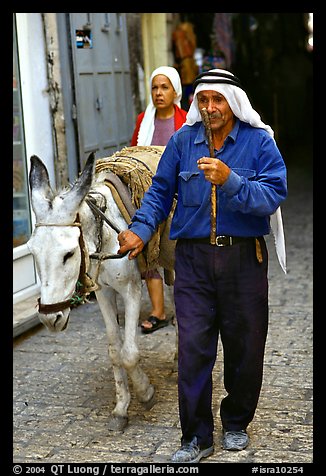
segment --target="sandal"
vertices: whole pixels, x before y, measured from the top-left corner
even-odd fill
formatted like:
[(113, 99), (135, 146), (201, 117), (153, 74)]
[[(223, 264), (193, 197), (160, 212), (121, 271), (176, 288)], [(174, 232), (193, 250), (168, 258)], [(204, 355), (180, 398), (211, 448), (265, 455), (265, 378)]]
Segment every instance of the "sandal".
[(152, 315), (146, 320), (152, 324), (152, 325), (150, 328), (146, 328), (141, 325), (142, 333), (147, 334), (151, 333), (155, 331), (168, 325), (169, 323), (168, 319), (166, 318), (161, 320), (156, 317)]

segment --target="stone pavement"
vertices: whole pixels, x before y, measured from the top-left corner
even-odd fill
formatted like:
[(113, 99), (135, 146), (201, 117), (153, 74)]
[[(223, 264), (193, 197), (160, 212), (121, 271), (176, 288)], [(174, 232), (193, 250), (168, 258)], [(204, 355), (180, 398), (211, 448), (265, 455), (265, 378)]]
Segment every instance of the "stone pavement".
[[(175, 328), (172, 324), (150, 335), (138, 334), (142, 363), (157, 391), (157, 403), (147, 413), (133, 396), (129, 411), (129, 427), (122, 433), (111, 433), (107, 427), (107, 418), (114, 405), (114, 381), (107, 350), (105, 327), (95, 300), (84, 305), (73, 309), (67, 330), (59, 334), (50, 334), (44, 327), (39, 326), (14, 340), (13, 361), (14, 408), (13, 413), (13, 462), (18, 463), (153, 463), (168, 462), (170, 455), (179, 445), (181, 435), (178, 414), (176, 374), (172, 369), (175, 349)], [(313, 323), (312, 208), (312, 175), (302, 170), (289, 171), (289, 196), (282, 206), (287, 248), (288, 275), (284, 275), (277, 262), (272, 236), (267, 239), (270, 253), (270, 325), (266, 351), (263, 387), (256, 415), (248, 430), (251, 439), (248, 448), (241, 452), (227, 452), (220, 448), (221, 426), (219, 416), (219, 404), (225, 393), (223, 386), (221, 345), (214, 371), (215, 453), (202, 462), (209, 463), (313, 463), (313, 361), (312, 327)], [(144, 298), (141, 319), (146, 317), (149, 309), (147, 290), (143, 287)], [(168, 300), (169, 313), (173, 313), (172, 301)]]

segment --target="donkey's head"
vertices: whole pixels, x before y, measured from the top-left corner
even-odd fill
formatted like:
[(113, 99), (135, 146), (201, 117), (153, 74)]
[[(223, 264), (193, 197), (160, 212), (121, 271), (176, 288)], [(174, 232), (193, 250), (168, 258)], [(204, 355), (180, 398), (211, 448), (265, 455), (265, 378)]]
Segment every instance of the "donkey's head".
[(91, 186), (95, 167), (95, 156), (92, 152), (89, 157), (82, 173), (70, 189), (55, 194), (50, 185), (48, 172), (42, 161), (35, 155), (31, 157), (31, 167), (29, 177), (32, 207), (36, 218), (36, 224), (32, 235), (27, 244), (34, 257), (41, 284), (41, 295), (39, 303), (39, 317), (42, 323), (51, 331), (60, 331), (66, 328), (70, 312), (70, 300), (74, 292), (79, 275), (81, 260), (81, 250), (79, 244), (80, 226), (76, 221), (77, 214), (80, 206)]

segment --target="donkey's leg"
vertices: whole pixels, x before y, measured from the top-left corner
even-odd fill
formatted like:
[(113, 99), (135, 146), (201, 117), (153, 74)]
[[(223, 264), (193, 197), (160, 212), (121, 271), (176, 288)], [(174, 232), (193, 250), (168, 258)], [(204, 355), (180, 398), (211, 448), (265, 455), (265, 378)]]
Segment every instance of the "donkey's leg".
[(116, 292), (111, 288), (104, 286), (95, 293), (105, 322), (108, 340), (108, 351), (112, 364), (115, 382), (116, 392), (116, 404), (109, 418), (109, 429), (115, 431), (123, 430), (128, 425), (128, 409), (130, 402), (130, 394), (127, 374), (122, 362), (121, 357), (122, 341), (117, 316)]
[(137, 333), (141, 303), (141, 284), (139, 281), (136, 283), (131, 281), (121, 294), (124, 300), (125, 312), (125, 334), (121, 356), (125, 367), (132, 382), (136, 394), (139, 401), (143, 403), (148, 410), (155, 404), (155, 389), (153, 385), (151, 385), (147, 375), (142, 369), (139, 364), (140, 356), (137, 341)]

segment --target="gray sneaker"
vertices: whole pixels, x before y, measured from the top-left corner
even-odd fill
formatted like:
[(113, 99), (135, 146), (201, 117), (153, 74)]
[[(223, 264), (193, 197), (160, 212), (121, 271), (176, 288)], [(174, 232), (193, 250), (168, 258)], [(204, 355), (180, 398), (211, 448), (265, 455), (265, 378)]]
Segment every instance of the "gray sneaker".
[(179, 449), (172, 455), (171, 460), (172, 463), (197, 463), (203, 458), (207, 457), (212, 454), (214, 450), (214, 446), (209, 447), (201, 450), (197, 443), (197, 437), (194, 437), (191, 441), (186, 443), (182, 444), (181, 448)]
[(230, 430), (231, 431), (224, 430), (223, 434), (222, 445), (223, 449), (233, 451), (239, 451), (244, 449), (248, 446), (249, 442), (249, 438), (245, 430), (236, 431)]

